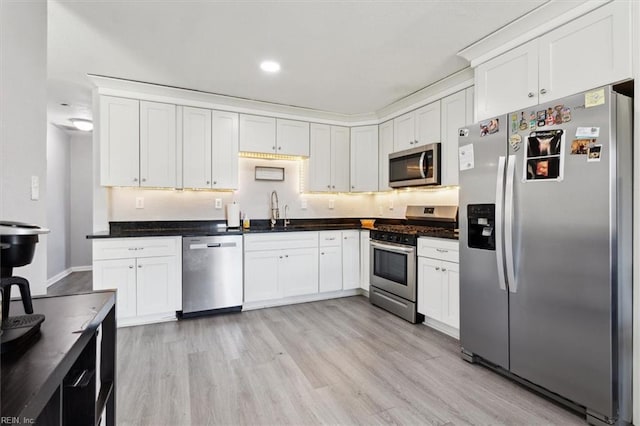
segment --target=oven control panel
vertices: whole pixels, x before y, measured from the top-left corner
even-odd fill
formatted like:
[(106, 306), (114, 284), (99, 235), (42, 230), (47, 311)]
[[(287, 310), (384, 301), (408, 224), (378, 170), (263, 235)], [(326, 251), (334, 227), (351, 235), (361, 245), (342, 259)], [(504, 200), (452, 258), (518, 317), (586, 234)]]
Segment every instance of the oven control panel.
[(417, 246), (417, 239), (416, 235), (410, 235), (399, 233), (388, 232), (374, 231), (370, 231), (370, 238), (374, 240), (382, 241), (413, 246)]

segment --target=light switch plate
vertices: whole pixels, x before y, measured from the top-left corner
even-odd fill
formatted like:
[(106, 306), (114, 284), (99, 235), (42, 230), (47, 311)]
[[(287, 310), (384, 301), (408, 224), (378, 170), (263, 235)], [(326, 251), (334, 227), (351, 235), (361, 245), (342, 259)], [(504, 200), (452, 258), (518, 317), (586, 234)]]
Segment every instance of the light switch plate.
[(215, 201), (215, 209), (222, 209), (222, 199), (218, 198), (216, 198)]
[(135, 201), (136, 209), (143, 209), (144, 207), (144, 197), (136, 197)]
[(301, 209), (305, 210), (305, 208), (306, 210), (308, 206), (307, 199), (305, 198), (301, 198)]
[(330, 209), (334, 209), (335, 207), (335, 201), (334, 199), (330, 199), (328, 204), (328, 208)]
[(39, 200), (39, 177), (37, 176), (31, 176), (31, 200)]

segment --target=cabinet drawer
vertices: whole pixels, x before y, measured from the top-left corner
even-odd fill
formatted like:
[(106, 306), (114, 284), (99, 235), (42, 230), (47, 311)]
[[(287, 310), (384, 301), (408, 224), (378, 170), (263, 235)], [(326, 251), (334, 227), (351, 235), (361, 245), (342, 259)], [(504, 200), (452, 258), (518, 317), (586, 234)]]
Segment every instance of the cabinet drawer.
[(325, 231), (319, 233), (319, 243), (320, 247), (341, 246), (341, 231)]
[(418, 239), (418, 256), (425, 257), (458, 263), (459, 261), (459, 242), (454, 240), (446, 240), (442, 239), (422, 237)]
[(155, 237), (153, 238), (128, 238), (116, 239), (94, 240), (93, 245), (93, 260), (151, 257), (160, 256), (176, 256), (179, 250), (177, 250), (181, 237)]
[(276, 250), (294, 248), (318, 248), (318, 232), (278, 232), (276, 233), (266, 233), (244, 236), (244, 243), (245, 251)]

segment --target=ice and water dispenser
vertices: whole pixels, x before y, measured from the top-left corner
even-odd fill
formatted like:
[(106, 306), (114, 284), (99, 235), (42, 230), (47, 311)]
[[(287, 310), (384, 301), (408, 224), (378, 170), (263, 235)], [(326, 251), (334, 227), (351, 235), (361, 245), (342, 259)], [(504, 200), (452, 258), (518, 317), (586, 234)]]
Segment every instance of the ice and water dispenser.
[(474, 248), (488, 250), (495, 250), (495, 204), (471, 204), (467, 206), (468, 228), (468, 244), (469, 248)]

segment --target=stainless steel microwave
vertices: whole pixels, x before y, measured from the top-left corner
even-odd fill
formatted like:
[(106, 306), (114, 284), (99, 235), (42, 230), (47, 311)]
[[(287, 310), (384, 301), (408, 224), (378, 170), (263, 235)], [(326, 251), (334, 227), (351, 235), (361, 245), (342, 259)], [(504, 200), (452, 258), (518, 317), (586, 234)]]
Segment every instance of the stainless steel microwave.
[(440, 143), (433, 143), (389, 154), (389, 186), (393, 188), (416, 186), (439, 185), (441, 180), (440, 155)]

